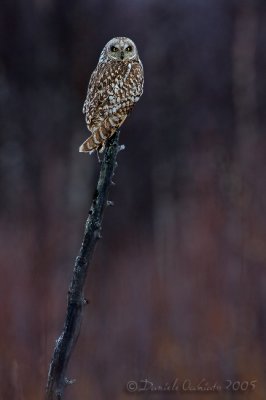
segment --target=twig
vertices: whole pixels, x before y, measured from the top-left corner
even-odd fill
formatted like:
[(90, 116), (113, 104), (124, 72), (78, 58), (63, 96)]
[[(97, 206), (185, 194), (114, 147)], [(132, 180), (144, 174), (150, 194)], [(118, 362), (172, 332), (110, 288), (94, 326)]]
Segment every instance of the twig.
[(108, 140), (101, 167), (96, 190), (85, 226), (84, 236), (80, 251), (75, 263), (72, 279), (68, 293), (68, 300), (67, 311), (63, 330), (56, 342), (49, 370), (46, 391), (46, 400), (62, 400), (65, 386), (75, 382), (66, 377), (66, 371), (71, 354), (79, 335), (83, 308), (88, 302), (84, 297), (83, 293), (88, 269), (96, 243), (101, 238), (101, 233), (103, 214), (105, 206), (110, 203), (107, 199), (109, 190), (112, 183), (112, 179), (116, 165), (116, 159), (118, 152), (124, 148), (118, 144), (119, 138), (119, 131)]

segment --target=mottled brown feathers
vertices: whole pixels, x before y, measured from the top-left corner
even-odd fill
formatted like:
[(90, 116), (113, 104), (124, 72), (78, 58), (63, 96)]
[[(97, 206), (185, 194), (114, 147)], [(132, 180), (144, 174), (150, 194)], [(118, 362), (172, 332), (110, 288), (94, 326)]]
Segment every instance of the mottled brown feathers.
[[(139, 58), (135, 44), (130, 39), (124, 38), (115, 38), (108, 42), (103, 50), (98, 64), (92, 75), (89, 83), (87, 95), (83, 108), (88, 129), (92, 134), (80, 147), (80, 152), (91, 152), (95, 150), (104, 148), (105, 142), (122, 124), (142, 94), (144, 77), (142, 64)], [(116, 46), (118, 50), (113, 55), (110, 49)], [(132, 47), (132, 52), (125, 50)]]

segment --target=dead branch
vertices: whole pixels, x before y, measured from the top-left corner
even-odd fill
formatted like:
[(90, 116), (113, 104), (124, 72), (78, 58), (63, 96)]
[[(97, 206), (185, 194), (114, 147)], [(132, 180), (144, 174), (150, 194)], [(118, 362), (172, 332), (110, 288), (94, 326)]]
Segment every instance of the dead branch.
[(62, 400), (65, 386), (74, 382), (66, 378), (66, 372), (71, 355), (79, 335), (82, 318), (82, 314), (83, 308), (87, 303), (84, 297), (84, 286), (88, 270), (92, 257), (95, 246), (101, 235), (103, 215), (105, 207), (111, 203), (108, 200), (108, 195), (116, 165), (116, 160), (118, 152), (124, 148), (118, 144), (119, 138), (119, 131), (108, 140), (101, 167), (96, 189), (85, 226), (85, 230), (82, 244), (77, 258), (76, 259), (73, 274), (68, 293), (68, 298), (67, 311), (63, 330), (56, 342), (49, 370), (46, 391), (46, 400)]

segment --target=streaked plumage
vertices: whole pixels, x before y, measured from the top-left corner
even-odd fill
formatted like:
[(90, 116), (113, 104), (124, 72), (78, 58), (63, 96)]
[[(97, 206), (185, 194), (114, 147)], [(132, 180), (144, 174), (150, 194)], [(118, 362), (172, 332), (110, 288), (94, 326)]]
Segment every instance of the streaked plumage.
[(143, 71), (143, 67), (138, 55), (136, 47), (133, 41), (124, 37), (118, 37), (109, 41), (104, 48), (102, 52), (97, 66), (91, 76), (88, 88), (87, 96), (83, 108), (83, 112), (85, 116), (87, 127), (92, 134), (80, 147), (80, 152), (92, 152), (97, 149), (103, 150), (107, 139), (120, 127), (142, 94), (144, 78)]

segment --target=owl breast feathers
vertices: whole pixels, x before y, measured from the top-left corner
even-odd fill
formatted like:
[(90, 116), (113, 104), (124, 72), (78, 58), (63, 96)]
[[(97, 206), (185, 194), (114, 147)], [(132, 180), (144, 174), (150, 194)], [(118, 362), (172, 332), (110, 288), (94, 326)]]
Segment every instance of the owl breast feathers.
[(123, 123), (135, 104), (139, 99), (143, 92), (143, 84), (144, 80), (143, 67), (138, 55), (136, 47), (133, 41), (127, 38), (120, 37), (112, 39), (107, 43), (102, 52), (97, 66), (91, 76), (88, 88), (87, 96), (83, 108), (83, 112), (85, 115), (86, 123), (91, 135), (80, 147), (80, 152), (87, 152), (91, 153), (95, 150), (103, 151), (107, 139), (114, 134)]

